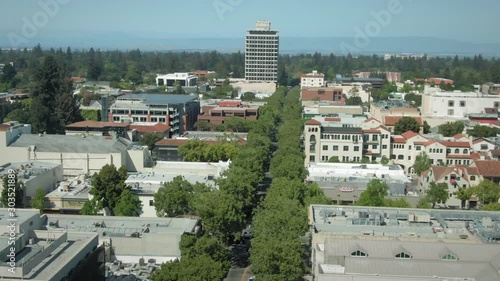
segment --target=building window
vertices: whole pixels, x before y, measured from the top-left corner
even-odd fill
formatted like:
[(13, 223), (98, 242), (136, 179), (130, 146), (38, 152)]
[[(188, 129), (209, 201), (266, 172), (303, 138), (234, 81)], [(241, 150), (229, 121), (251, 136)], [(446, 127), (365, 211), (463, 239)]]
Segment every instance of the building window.
[(481, 147), (480, 149), (483, 150), (487, 150), (488, 148), (487, 144), (481, 144), (480, 148)]
[(460, 154), (460, 150), (459, 149), (455, 149), (455, 154)]
[(387, 149), (387, 145), (382, 145), (382, 149)]
[(343, 149), (343, 151), (349, 151), (349, 146), (344, 146)]
[(359, 151), (359, 146), (354, 146), (354, 151), (357, 151), (355, 152)]
[(408, 156), (408, 160), (411, 160), (411, 156)]
[(118, 116), (114, 116), (113, 119), (113, 121), (120, 121), (120, 117)]
[(417, 146), (419, 145), (415, 146), (416, 150), (419, 151), (421, 150), (421, 146)]
[(394, 257), (397, 259), (410, 259), (412, 258), (411, 255), (408, 254), (404, 252), (402, 252), (398, 254)]
[(315, 162), (315, 156), (310, 156), (310, 162)]
[(333, 151), (338, 151), (339, 147), (336, 145), (333, 146)]
[(475, 176), (470, 176), (470, 180), (473, 181), (477, 180), (476, 179)]
[(398, 160), (404, 160), (404, 155), (398, 155)]
[(378, 148), (378, 145), (374, 145), (371, 147), (375, 150), (379, 149)]
[(448, 254), (446, 255), (441, 258), (442, 260), (451, 261), (458, 261), (458, 259), (455, 255), (451, 254)]
[(323, 151), (327, 151), (328, 149), (328, 145), (323, 145), (322, 148)]
[(351, 253), (351, 257), (366, 257), (368, 256), (365, 252), (358, 250), (356, 251), (355, 251)]
[(322, 156), (322, 160), (323, 162), (327, 162), (329, 159), (329, 157), (327, 156)]
[(465, 107), (466, 106), (466, 102), (464, 101), (460, 101), (460, 107)]
[(147, 122), (147, 118), (145, 117), (140, 117), (140, 122)]
[(446, 176), (444, 177), (445, 181), (448, 180), (448, 176)]
[(500, 106), (500, 102), (494, 102), (494, 106), (495, 108), (499, 108)]
[(448, 101), (448, 107), (454, 107), (454, 102), (455, 101), (452, 100)]
[(154, 206), (154, 200), (149, 200), (149, 206)]
[(373, 135), (372, 138), (373, 141), (378, 141), (378, 135)]
[(156, 117), (152, 117), (151, 120), (151, 122), (158, 122), (158, 118)]
[(451, 109), (449, 110), (448, 111), (448, 115), (453, 116), (454, 115), (454, 111), (455, 110)]
[(163, 118), (159, 118), (159, 122), (161, 123), (165, 123), (165, 120), (167, 119)]

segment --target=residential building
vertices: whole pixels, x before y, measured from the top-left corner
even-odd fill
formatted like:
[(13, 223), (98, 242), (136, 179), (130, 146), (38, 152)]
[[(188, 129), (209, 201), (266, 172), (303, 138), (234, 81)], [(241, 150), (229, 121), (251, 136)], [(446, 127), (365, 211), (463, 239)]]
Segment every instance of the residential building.
[(410, 182), (406, 175), (404, 170), (400, 166), (396, 165), (366, 164), (336, 163), (311, 163), (308, 167), (308, 176), (306, 180), (309, 183), (315, 183), (323, 190), (324, 194), (338, 204), (351, 204), (356, 202), (362, 192), (366, 190), (369, 183), (375, 178), (387, 184), (389, 188), (389, 194), (393, 196), (402, 196), (406, 195), (407, 186)]
[(497, 184), (500, 184), (500, 161), (484, 160), (476, 160), (469, 166), (477, 169), (477, 172), (480, 177), (481, 181), (486, 179), (491, 181)]
[(224, 121), (230, 118), (234, 117), (238, 117), (242, 118), (246, 120), (257, 120), (260, 106), (260, 104), (256, 104), (243, 102), (239, 101), (222, 101), (215, 105), (204, 105), (202, 108), (201, 113), (198, 117), (199, 122), (206, 122), (213, 125), (217, 125), (224, 124)]
[(472, 114), (485, 113), (487, 108), (494, 108), (498, 110), (500, 106), (500, 95), (486, 95), (481, 93), (469, 92), (447, 92), (427, 91), (422, 97), (422, 104), (421, 111), (423, 116), (428, 117), (446, 117), (458, 119), (462, 119)]
[[(0, 179), (8, 176), (10, 170), (15, 171), (17, 178), (17, 180), (22, 182), (23, 190), (22, 189), (23, 207), (31, 207), (31, 199), (35, 196), (38, 189), (42, 189), (46, 193), (48, 193), (54, 189), (58, 182), (63, 180), (63, 168), (61, 164), (36, 161), (30, 161), (26, 162), (18, 162), (8, 163), (0, 166)], [(2, 185), (0, 189), (4, 189)]]
[(162, 86), (173, 87), (177, 85), (184, 87), (195, 87), (197, 84), (197, 77), (188, 73), (172, 73), (170, 74), (158, 74), (156, 78), (157, 87), (158, 86)]
[(388, 129), (376, 123), (372, 126), (370, 122), (364, 122), (367, 120), (365, 116), (338, 115), (338, 117), (317, 117), (305, 122), (304, 135), (304, 140), (306, 156), (305, 163), (306, 166), (310, 163), (330, 161), (332, 157), (337, 157), (340, 162), (359, 162), (363, 160), (374, 161), (380, 161), (384, 158), (389, 159), (391, 150), (390, 145), (390, 133)]
[(481, 87), (481, 92), (486, 95), (500, 95), (500, 84), (496, 83), (489, 82), (484, 84)]
[(143, 122), (162, 123), (170, 126), (171, 135), (181, 135), (185, 132), (193, 129), (200, 111), (200, 103), (198, 97), (193, 95), (152, 94), (129, 94), (118, 98), (110, 107), (109, 114), (109, 120), (115, 122), (129, 123), (138, 122)]
[[(55, 232), (45, 228), (47, 217), (40, 214), (38, 210), (16, 209), (15, 214), (10, 213), (9, 209), (0, 209), (1, 225), (2, 230), (0, 251), (6, 262), (0, 268), (0, 279), (5, 280), (58, 281), (62, 280), (75, 281), (105, 281), (104, 248), (99, 245), (98, 234), (90, 231), (76, 231), (72, 229), (63, 229)], [(15, 224), (11, 218), (15, 215)]]
[(455, 210), (434, 210), (341, 206), (312, 205), (309, 209), (309, 215), (311, 234), (311, 248), (312, 272), (315, 280), (322, 281), (444, 281), (461, 281), (470, 280), (481, 281), (500, 280), (500, 257), (498, 253), (500, 249), (500, 233), (497, 228), (500, 215), (496, 212), (475, 212)]
[(245, 79), (251, 81), (266, 81), (277, 82), (278, 74), (279, 39), (278, 31), (272, 30), (270, 21), (257, 21), (255, 30), (247, 30), (245, 49)]
[[(382, 72), (379, 71), (374, 73), (378, 75), (384, 75), (385, 73), (386, 79), (389, 83), (397, 82), (400, 82), (401, 80), (401, 73), (399, 72)], [(356, 73), (352, 73), (353, 77), (364, 78), (369, 78), (372, 76), (373, 72), (358, 72)]]
[(83, 174), (99, 172), (102, 167), (107, 164), (112, 164), (118, 167), (125, 166), (129, 172), (141, 171), (153, 165), (147, 146), (139, 146), (133, 145), (130, 141), (123, 138), (112, 139), (106, 137), (90, 136), (64, 135), (31, 134), (31, 125), (26, 125), (13, 123), (13, 125), (7, 124), (0, 125), (0, 154), (4, 163), (13, 162), (39, 161), (63, 165), (63, 175), (66, 177), (72, 177)]
[(306, 101), (326, 101), (335, 102), (339, 105), (345, 105), (346, 101), (343, 91), (341, 87), (305, 87), (307, 88), (302, 88), (301, 93), (301, 100)]
[(319, 72), (313, 69), (312, 73), (304, 74), (303, 73), (300, 77), (301, 81), (300, 86), (301, 84), (301, 89), (313, 87), (323, 87), (327, 84), (325, 84), (324, 74)]
[(496, 147), (495, 143), (487, 139), (480, 138), (473, 141), (472, 142), (472, 148), (474, 152), (487, 152), (495, 149)]
[(312, 119), (316, 117), (336, 117), (343, 114), (358, 115), (363, 115), (364, 110), (362, 106), (355, 106), (339, 105), (335, 102), (321, 101), (302, 101), (303, 108), (303, 119), (308, 120)]
[(157, 135), (162, 138), (169, 138), (170, 136), (170, 126), (166, 124), (161, 123), (141, 122), (131, 123), (129, 128), (130, 130), (129, 134), (130, 133), (133, 137), (132, 136), (132, 141), (140, 141), (142, 137), (146, 134), (151, 133), (153, 133)]
[(462, 201), (456, 197), (455, 193), (459, 191), (459, 189), (464, 188), (466, 189), (478, 185), (480, 182), (480, 177), (476, 168), (465, 166), (433, 166), (428, 170), (422, 173), (420, 180), (420, 193), (425, 192), (430, 189), (431, 183), (447, 185), (449, 196), (447, 201), (442, 203), (446, 206), (453, 208), (472, 208), (476, 206), (477, 198), (472, 197), (468, 200), (464, 201), (462, 206)]
[(406, 117), (410, 117), (415, 119), (419, 125), (420, 126), (420, 130), (419, 133), (423, 133), (424, 129), (424, 122), (421, 116), (383, 116), (382, 120), (383, 120), (382, 124), (392, 132), (394, 133), (394, 129), (398, 121), (402, 119), (400, 118)]

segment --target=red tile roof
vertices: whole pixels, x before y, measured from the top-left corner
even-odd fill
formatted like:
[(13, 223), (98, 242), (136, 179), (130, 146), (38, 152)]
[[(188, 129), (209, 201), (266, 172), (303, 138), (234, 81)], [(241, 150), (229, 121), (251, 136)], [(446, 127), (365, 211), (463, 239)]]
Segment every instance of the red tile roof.
[(453, 154), (449, 154), (445, 157), (452, 159), (471, 159), (472, 157), (471, 155), (467, 155)]
[(326, 116), (325, 121), (330, 122), (340, 122), (341, 120), (341, 118), (339, 117), (327, 117)]
[(156, 133), (154, 132), (162, 133), (168, 131), (170, 128), (170, 126), (165, 124), (159, 123), (156, 124), (151, 126), (152, 125), (130, 125), (130, 129), (133, 130), (135, 130), (140, 133)]
[(470, 143), (468, 142), (460, 142), (444, 141), (439, 142), (447, 147), (455, 147), (466, 148), (470, 148)]
[(398, 137), (397, 138), (393, 138), (393, 143), (406, 143), (406, 139)]
[(471, 143), (473, 144), (477, 144), (484, 141), (487, 141), (482, 138), (475, 140)]
[(480, 175), (484, 177), (500, 177), (500, 161), (482, 160), (478, 160), (474, 162)]
[[(402, 118), (406, 116), (385, 116), (384, 119), (384, 125), (387, 126), (395, 126), (395, 124)], [(421, 117), (408, 116), (406, 117), (411, 117), (416, 119), (416, 120), (420, 126), (423, 126), (423, 122)]]
[(496, 157), (500, 156), (500, 149), (494, 149), (496, 150), (491, 150), (492, 157), (493, 156), (498, 156)]
[(456, 139), (467, 138), (466, 136), (460, 133), (461, 134), (458, 134), (454, 135), (455, 140)]
[(409, 131), (402, 134), (402, 135), (406, 140), (407, 138), (407, 140), (416, 136), (419, 136), (419, 134), (415, 132), (411, 131)]
[(314, 119), (312, 119), (307, 121), (306, 120), (305, 125), (321, 125), (321, 122)]
[(362, 131), (364, 132), (362, 133), (371, 133), (380, 134), (381, 132), (379, 130), (375, 129), (367, 129)]
[(92, 128), (99, 128), (112, 127), (125, 128), (129, 127), (129, 124), (123, 123), (108, 122), (94, 121), (80, 121), (82, 122), (78, 122), (67, 125), (66, 128), (87, 128), (85, 127)]
[(8, 131), (10, 127), (10, 125), (4, 124), (0, 124), (0, 131)]
[(424, 146), (428, 146), (434, 144), (434, 143), (438, 143), (439, 142), (435, 140), (431, 140), (429, 141), (425, 143), (424, 142)]

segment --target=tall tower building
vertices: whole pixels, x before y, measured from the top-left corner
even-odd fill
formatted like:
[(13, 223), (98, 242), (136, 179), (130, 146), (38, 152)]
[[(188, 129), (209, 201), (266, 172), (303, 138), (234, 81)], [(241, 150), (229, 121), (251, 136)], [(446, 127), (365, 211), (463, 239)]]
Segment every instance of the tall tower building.
[(257, 21), (256, 25), (256, 29), (247, 31), (245, 50), (245, 79), (251, 81), (266, 81), (277, 82), (278, 72), (279, 39), (278, 31), (271, 30), (271, 21)]

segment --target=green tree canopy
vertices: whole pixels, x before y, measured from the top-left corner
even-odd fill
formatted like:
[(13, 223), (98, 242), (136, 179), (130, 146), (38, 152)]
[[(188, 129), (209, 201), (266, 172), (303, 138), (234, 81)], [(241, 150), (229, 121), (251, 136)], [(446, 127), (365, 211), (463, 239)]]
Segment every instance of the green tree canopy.
[(479, 138), (485, 138), (494, 137), (498, 134), (500, 134), (500, 129), (492, 127), (479, 125), (475, 125), (473, 129), (468, 131), (468, 134), (474, 137)]
[(394, 130), (395, 135), (399, 135), (409, 131), (413, 131), (414, 132), (419, 133), (420, 129), (420, 126), (417, 120), (413, 117), (405, 116), (398, 120), (395, 125)]
[(148, 149), (152, 152), (154, 149), (157, 142), (163, 139), (162, 135), (158, 133), (144, 133), (140, 139), (140, 144), (146, 146), (148, 146)]
[(459, 121), (454, 121), (456, 122), (448, 122), (439, 126), (439, 134), (441, 134), (446, 137), (451, 137), (457, 134), (459, 134), (463, 132), (464, 128), (465, 127), (463, 122)]
[(40, 188), (38, 188), (34, 197), (32, 198), (31, 203), (32, 208), (37, 209), (42, 213), (46, 206), (47, 200), (45, 196), (46, 195), (44, 189)]
[(448, 199), (449, 195), (448, 192), (448, 188), (447, 184), (443, 183), (437, 184), (435, 182), (431, 182), (429, 189), (426, 191), (426, 195), (428, 202), (432, 204), (432, 208), (434, 208), (435, 204), (438, 203), (445, 203)]
[(111, 210), (114, 209), (122, 193), (126, 189), (125, 182), (127, 178), (126, 170), (122, 167), (118, 171), (114, 165), (105, 164), (99, 173), (94, 174), (91, 182), (92, 186), (89, 193), (99, 202), (101, 202), (103, 208), (107, 207)]
[(160, 217), (175, 217), (180, 215), (193, 214), (193, 201), (195, 197), (205, 192), (209, 192), (210, 188), (203, 184), (197, 184), (193, 185), (181, 176), (177, 176), (171, 181), (164, 184), (154, 195), (154, 203), (157, 214)]
[(500, 198), (500, 186), (491, 181), (486, 179), (486, 180), (481, 181), (479, 185), (472, 188), (474, 194), (477, 194), (479, 200), (481, 201), (482, 205), (487, 205), (491, 203), (497, 203)]
[(472, 197), (474, 190), (473, 188), (458, 188), (460, 189), (453, 194), (457, 197), (457, 199), (461, 200), (461, 208), (463, 209), (465, 206), (466, 201), (470, 199)]
[(431, 168), (431, 161), (426, 152), (423, 152), (418, 155), (417, 155), (414, 163), (414, 167), (415, 173), (419, 176), (421, 176), (422, 172), (423, 172)]
[(129, 189), (124, 189), (120, 196), (118, 201), (114, 209), (114, 214), (117, 216), (130, 216), (130, 217), (134, 216), (136, 217), (140, 215), (142, 210), (142, 204), (139, 198), (132, 193)]
[(388, 193), (388, 186), (384, 183), (377, 179), (373, 179), (368, 185), (367, 189), (361, 193), (358, 201), (356, 201), (356, 205), (361, 206), (385, 206), (385, 197)]

